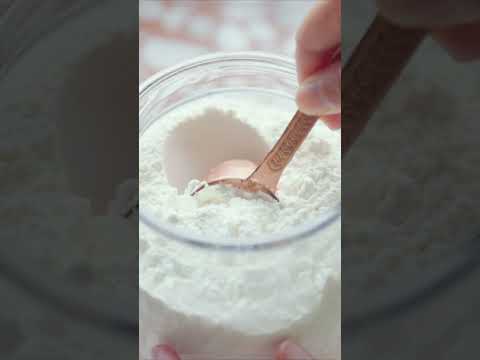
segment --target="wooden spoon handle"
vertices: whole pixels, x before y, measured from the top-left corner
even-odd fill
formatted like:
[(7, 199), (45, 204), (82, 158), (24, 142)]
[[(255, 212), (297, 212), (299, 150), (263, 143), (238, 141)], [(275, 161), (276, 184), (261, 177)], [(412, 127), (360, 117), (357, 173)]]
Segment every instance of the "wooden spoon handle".
[(370, 117), (389, 90), (425, 36), (425, 31), (416, 29), (405, 29), (391, 24), (381, 17), (377, 16), (349, 59), (342, 72), (342, 157), (345, 155), (365, 126)]

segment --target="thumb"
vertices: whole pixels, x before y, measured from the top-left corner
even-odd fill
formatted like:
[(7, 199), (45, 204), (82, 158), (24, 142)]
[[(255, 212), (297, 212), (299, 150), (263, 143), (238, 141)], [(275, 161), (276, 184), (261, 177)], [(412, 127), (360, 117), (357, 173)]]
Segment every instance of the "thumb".
[(276, 355), (276, 360), (313, 360), (313, 358), (303, 349), (289, 340), (288, 340), (279, 345)]
[(338, 61), (318, 73), (311, 76), (304, 80), (301, 84), (296, 98), (299, 109), (306, 114), (318, 116), (331, 115), (339, 114), (341, 111), (341, 66), (339, 61)]
[(176, 353), (174, 349), (166, 345), (157, 345), (159, 346), (155, 346), (152, 350), (152, 360), (181, 360), (177, 353)]

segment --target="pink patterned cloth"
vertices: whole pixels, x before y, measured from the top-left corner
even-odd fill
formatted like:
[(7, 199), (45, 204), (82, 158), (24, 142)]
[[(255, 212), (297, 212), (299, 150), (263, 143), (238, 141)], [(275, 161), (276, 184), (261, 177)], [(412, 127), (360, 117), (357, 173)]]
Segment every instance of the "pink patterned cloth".
[(295, 34), (302, 21), (316, 0), (164, 0), (158, 1), (142, 0), (139, 7), (140, 15), (140, 59), (139, 76), (141, 81), (152, 74), (164, 68), (203, 54), (220, 51), (234, 51), (257, 50), (285, 55), (293, 56), (295, 48)]

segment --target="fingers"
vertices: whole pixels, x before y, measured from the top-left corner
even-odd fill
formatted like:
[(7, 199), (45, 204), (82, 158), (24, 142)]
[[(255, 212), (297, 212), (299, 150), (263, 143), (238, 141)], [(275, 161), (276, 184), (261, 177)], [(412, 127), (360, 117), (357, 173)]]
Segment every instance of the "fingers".
[(152, 359), (155, 360), (181, 360), (177, 353), (176, 353), (174, 349), (166, 345), (158, 345), (152, 349)]
[(331, 55), (327, 52), (341, 42), (341, 5), (340, 0), (321, 0), (311, 11), (300, 28), (297, 34), (297, 41), (296, 56), (299, 80), (301, 81), (330, 62)]
[(434, 32), (433, 36), (448, 52), (452, 57), (458, 61), (470, 61), (480, 59), (480, 21), (473, 23), (455, 26), (447, 29)]
[(476, 0), (444, 0), (440, 1), (436, 0), (376, 0), (380, 13), (394, 23), (410, 27), (417, 27), (427, 29), (443, 28), (458, 24), (470, 23), (480, 19), (480, 1)]
[(341, 113), (341, 66), (340, 62), (336, 62), (317, 74), (315, 74), (307, 78), (301, 83), (297, 96), (297, 104), (300, 110), (306, 114), (318, 116), (331, 115), (335, 115)]
[[(287, 340), (281, 344), (278, 348), (276, 355), (276, 360), (313, 360), (313, 358), (303, 349), (297, 345), (292, 342)], [(181, 360), (175, 351), (171, 347), (164, 345), (160, 345), (153, 348), (152, 352), (152, 356), (153, 360)]]
[(341, 62), (331, 63), (341, 39), (341, 5), (340, 0), (322, 0), (314, 7), (304, 22), (297, 34), (297, 44), (296, 55), (298, 78), (301, 85), (297, 95), (297, 103), (300, 110), (304, 113), (321, 117), (329, 127), (336, 129), (340, 127), (341, 91)]
[(277, 351), (276, 360), (313, 360), (313, 358), (303, 349), (297, 345), (287, 340), (280, 345)]

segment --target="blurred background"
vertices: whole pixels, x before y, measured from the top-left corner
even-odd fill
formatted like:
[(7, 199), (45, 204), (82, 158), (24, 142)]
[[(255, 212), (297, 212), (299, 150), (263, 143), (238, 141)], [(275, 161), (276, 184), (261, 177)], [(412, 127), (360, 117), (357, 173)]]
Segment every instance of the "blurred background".
[(295, 49), (295, 34), (303, 19), (314, 4), (316, 0), (280, 0), (227, 0), (223, 1), (213, 0), (163, 0), (159, 1), (141, 0), (139, 4), (140, 23), (139, 40), (140, 82), (161, 69), (203, 54), (220, 51), (234, 51), (259, 50), (293, 57)]

